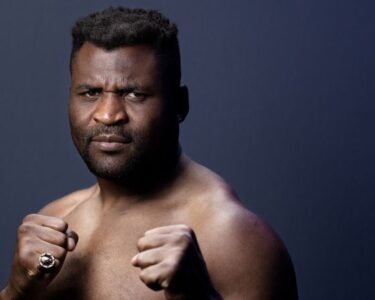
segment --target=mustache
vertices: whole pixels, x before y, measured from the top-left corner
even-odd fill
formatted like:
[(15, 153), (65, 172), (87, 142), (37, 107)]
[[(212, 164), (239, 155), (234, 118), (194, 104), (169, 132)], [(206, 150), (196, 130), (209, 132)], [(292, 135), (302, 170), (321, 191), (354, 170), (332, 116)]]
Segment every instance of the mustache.
[(86, 141), (90, 141), (95, 137), (102, 135), (113, 135), (123, 137), (125, 140), (130, 142), (132, 139), (132, 133), (128, 130), (125, 131), (122, 126), (118, 125), (113, 125), (109, 126), (102, 124), (98, 124), (97, 126), (89, 128), (86, 133), (85, 135), (85, 139)]

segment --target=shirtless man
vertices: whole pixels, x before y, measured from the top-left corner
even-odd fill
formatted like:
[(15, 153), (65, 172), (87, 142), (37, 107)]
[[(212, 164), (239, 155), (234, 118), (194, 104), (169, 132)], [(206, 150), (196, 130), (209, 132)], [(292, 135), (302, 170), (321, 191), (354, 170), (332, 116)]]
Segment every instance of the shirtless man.
[(87, 189), (75, 192), (49, 204), (38, 213), (26, 216), (19, 228), (12, 270), (8, 284), (2, 291), (0, 299), (142, 299), (151, 300), (166, 299), (227, 299), (240, 300), (297, 299), (296, 283), (292, 264), (282, 242), (264, 222), (242, 206), (229, 186), (217, 175), (183, 155), (178, 141), (179, 125), (188, 114), (188, 95), (186, 87), (180, 86), (180, 61), (176, 26), (155, 11), (116, 9), (111, 8), (79, 20), (73, 28), (73, 45), (71, 59), (71, 84), (69, 110), (72, 139), (84, 161), (97, 178), (97, 184)]

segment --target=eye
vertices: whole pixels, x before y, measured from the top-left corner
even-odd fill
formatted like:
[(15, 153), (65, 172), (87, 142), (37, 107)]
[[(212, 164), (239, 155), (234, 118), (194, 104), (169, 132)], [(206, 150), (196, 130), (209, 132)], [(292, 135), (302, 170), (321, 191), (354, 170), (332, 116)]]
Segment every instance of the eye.
[(144, 100), (146, 98), (146, 94), (140, 92), (132, 91), (130, 92), (129, 92), (124, 95), (125, 99), (136, 102), (140, 102)]
[(84, 91), (79, 94), (79, 95), (89, 99), (95, 99), (99, 97), (101, 93), (101, 90), (99, 89), (91, 89)]

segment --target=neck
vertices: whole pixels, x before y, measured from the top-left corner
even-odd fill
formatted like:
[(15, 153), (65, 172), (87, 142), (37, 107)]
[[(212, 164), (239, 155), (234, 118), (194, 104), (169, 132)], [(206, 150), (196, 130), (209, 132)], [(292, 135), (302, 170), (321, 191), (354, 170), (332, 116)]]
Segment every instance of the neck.
[(177, 179), (182, 169), (183, 161), (180, 146), (175, 153), (169, 154), (167, 158), (155, 160), (155, 162), (148, 166), (147, 170), (143, 170), (135, 174), (129, 179), (123, 181), (119, 180), (114, 180), (103, 178), (97, 178), (97, 182), (99, 187), (99, 198), (103, 205), (110, 206), (119, 204), (122, 206), (128, 206), (135, 203), (142, 202), (155, 198), (159, 194), (161, 193)]

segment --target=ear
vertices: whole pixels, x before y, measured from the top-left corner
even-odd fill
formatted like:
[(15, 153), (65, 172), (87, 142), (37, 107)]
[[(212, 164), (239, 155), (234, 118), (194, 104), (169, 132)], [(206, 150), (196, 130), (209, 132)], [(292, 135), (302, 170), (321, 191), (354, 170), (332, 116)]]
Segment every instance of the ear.
[(189, 97), (188, 88), (185, 86), (181, 86), (178, 90), (176, 108), (176, 115), (179, 123), (182, 123), (185, 119), (189, 111)]

